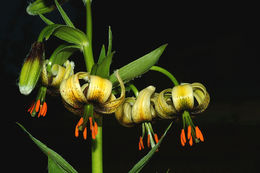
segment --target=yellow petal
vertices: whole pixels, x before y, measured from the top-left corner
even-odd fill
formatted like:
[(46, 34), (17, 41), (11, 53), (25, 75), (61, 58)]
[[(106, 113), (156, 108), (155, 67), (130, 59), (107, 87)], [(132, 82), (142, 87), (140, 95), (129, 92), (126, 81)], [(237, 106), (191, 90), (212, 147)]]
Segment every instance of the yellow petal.
[[(101, 103), (94, 107), (95, 111), (101, 113), (106, 114), (110, 114), (115, 112), (120, 105), (124, 102), (125, 96), (125, 89), (124, 84), (122, 80), (119, 75), (118, 71), (119, 70), (115, 71), (115, 75), (117, 78), (119, 82), (121, 90), (121, 93), (119, 98), (116, 98), (112, 93), (109, 98), (105, 103)], [(111, 84), (112, 86), (112, 83)]]
[(194, 104), (193, 90), (191, 85), (189, 84), (180, 84), (182, 85), (175, 86), (172, 90), (172, 98), (173, 104), (175, 108), (177, 111), (178, 112), (185, 110), (191, 110), (193, 108)]
[(210, 97), (205, 87), (206, 86), (204, 86), (200, 83), (192, 83), (191, 85), (193, 89), (195, 99), (197, 100), (198, 104), (191, 112), (191, 113), (195, 114), (203, 112), (208, 106), (210, 101)]
[(74, 75), (70, 76), (67, 80), (63, 80), (63, 81), (60, 86), (60, 92), (63, 99), (66, 103), (75, 108), (79, 108), (83, 106), (81, 105), (87, 103), (87, 100), (80, 85), (80, 84), (79, 80), (82, 79), (86, 81), (88, 81), (90, 76), (89, 73), (83, 72), (79, 72)]
[(173, 89), (166, 89), (161, 92), (160, 93), (157, 97), (157, 98), (154, 102), (156, 111), (157, 111), (159, 117), (163, 119), (172, 119), (176, 117), (173, 115), (177, 113), (177, 111), (174, 107), (172, 101), (170, 97), (171, 97), (171, 90)]
[(151, 107), (150, 100), (152, 95), (155, 91), (155, 87), (151, 86), (148, 86), (148, 87), (139, 92), (139, 94), (135, 103), (133, 106), (132, 111), (132, 118), (135, 123), (138, 123), (146, 121), (151, 121), (152, 119)]
[(115, 117), (121, 125), (125, 126), (126, 127), (130, 127), (134, 125), (134, 123), (132, 119), (132, 107), (134, 104), (136, 100), (134, 97), (128, 97), (130, 98), (126, 98), (123, 104), (121, 104), (115, 113)]
[(87, 89), (87, 94), (86, 96), (88, 101), (96, 103), (96, 102), (101, 104), (107, 101), (111, 94), (112, 90), (112, 84), (109, 80), (99, 77), (100, 76), (91, 75), (90, 78), (89, 85)]

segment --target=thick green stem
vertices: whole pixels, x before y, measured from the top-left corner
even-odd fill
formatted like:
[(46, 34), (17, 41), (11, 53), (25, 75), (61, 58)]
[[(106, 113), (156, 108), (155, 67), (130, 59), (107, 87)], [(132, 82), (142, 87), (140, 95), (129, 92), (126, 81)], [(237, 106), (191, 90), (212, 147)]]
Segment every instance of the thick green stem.
[(83, 53), (86, 65), (87, 71), (90, 72), (91, 72), (92, 66), (94, 65), (94, 61), (92, 49), (91, 45), (87, 44), (88, 45), (83, 46)]
[(87, 24), (86, 28), (86, 32), (88, 39), (90, 43), (91, 46), (92, 44), (92, 19), (91, 8), (91, 4), (90, 0), (87, 0), (86, 3), (86, 19), (87, 17), (86, 26)]
[(151, 70), (160, 72), (165, 75), (172, 81), (175, 86), (179, 85), (178, 81), (176, 79), (170, 72), (163, 68), (158, 66), (153, 66), (149, 69)]
[(92, 173), (103, 173), (103, 159), (102, 142), (102, 127), (103, 121), (101, 116), (100, 118), (96, 119), (96, 121), (98, 125), (98, 132), (95, 140), (92, 140), (91, 150), (92, 154)]
[[(102, 135), (102, 126), (103, 122), (102, 116), (96, 119), (95, 119), (98, 125), (98, 132), (96, 136), (96, 139), (92, 139), (91, 151), (92, 155), (92, 173), (103, 173), (103, 162)], [(89, 43), (85, 46), (83, 48), (83, 52), (87, 70), (89, 72), (91, 72), (92, 66), (94, 65), (94, 61), (92, 47), (92, 23), (91, 6), (91, 2), (92, 1), (88, 0), (86, 2), (86, 20), (87, 18), (86, 25), (86, 33)]]

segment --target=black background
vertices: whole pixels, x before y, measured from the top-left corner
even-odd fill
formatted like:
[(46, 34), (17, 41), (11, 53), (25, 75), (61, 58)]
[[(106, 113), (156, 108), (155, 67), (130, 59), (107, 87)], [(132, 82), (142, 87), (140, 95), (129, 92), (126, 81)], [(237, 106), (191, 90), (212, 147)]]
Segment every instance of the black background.
[[(157, 64), (171, 71), (180, 82), (202, 82), (207, 88), (211, 97), (211, 102), (208, 109), (195, 120), (204, 134), (205, 142), (189, 147), (181, 147), (179, 139), (181, 123), (177, 121), (170, 130), (157, 153), (143, 170), (143, 172), (166, 172), (169, 168), (171, 172), (256, 172), (259, 142), (258, 135), (260, 122), (259, 113), (260, 100), (258, 63), (259, 51), (259, 43), (258, 12), (255, 8), (257, 4), (233, 3), (214, 1), (209, 2), (167, 1), (109, 1), (93, 0), (93, 41), (94, 57), (98, 56), (102, 44), (107, 44), (107, 34), (108, 26), (112, 26), (113, 38), (113, 48), (116, 52), (113, 60), (112, 69), (116, 69), (142, 56), (163, 44), (169, 43)], [(1, 80), (2, 118), (2, 134), (1, 143), (5, 144), (2, 150), (4, 165), (8, 167), (9, 172), (47, 172), (47, 158), (14, 122), (20, 122), (34, 136), (63, 156), (78, 172), (91, 172), (90, 140), (85, 141), (74, 138), (74, 128), (79, 118), (64, 109), (60, 99), (47, 96), (48, 111), (45, 118), (32, 118), (26, 111), (31, 102), (36, 97), (36, 91), (27, 97), (20, 94), (17, 85), (17, 81), (22, 63), (32, 43), (36, 40), (39, 33), (45, 25), (38, 17), (29, 16), (25, 11), (28, 1), (2, 1), (0, 34), (1, 58)], [(104, 149), (104, 172), (127, 172), (140, 159), (149, 151), (138, 151), (138, 139), (141, 132), (140, 125), (133, 128), (126, 128), (119, 125), (112, 115), (104, 117)], [(158, 91), (172, 87), (171, 82), (161, 74), (154, 72), (150, 72), (133, 81), (140, 90), (149, 85), (155, 85)], [(85, 30), (85, 12), (81, 1), (71, 0), (63, 6), (77, 28)], [(61, 41), (52, 37), (46, 44), (46, 52), (47, 58)], [(75, 53), (72, 58), (76, 64), (76, 72), (84, 70), (84, 63), (81, 53)], [(161, 121), (153, 125), (156, 132), (161, 135), (170, 122)], [(57, 11), (47, 15), (52, 21), (63, 23)]]

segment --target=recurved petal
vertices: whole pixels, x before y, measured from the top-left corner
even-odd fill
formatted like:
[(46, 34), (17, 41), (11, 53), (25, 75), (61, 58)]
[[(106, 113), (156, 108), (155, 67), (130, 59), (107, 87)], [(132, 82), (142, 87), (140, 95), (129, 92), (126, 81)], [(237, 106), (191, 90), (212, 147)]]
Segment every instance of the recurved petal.
[(117, 78), (119, 82), (121, 90), (121, 94), (119, 98), (116, 98), (112, 93), (111, 95), (112, 90), (111, 89), (110, 94), (111, 94), (108, 100), (104, 103), (100, 103), (96, 106), (95, 107), (95, 111), (101, 113), (106, 114), (110, 114), (115, 112), (120, 105), (124, 102), (125, 96), (125, 87), (123, 82), (119, 75), (118, 71), (119, 70), (115, 71), (115, 75)]
[(183, 110), (191, 110), (194, 106), (193, 89), (191, 85), (186, 83), (184, 84), (183, 84), (176, 86), (172, 89), (172, 98), (173, 104), (176, 110), (179, 112)]
[(139, 92), (139, 94), (135, 103), (133, 106), (132, 111), (132, 118), (135, 123), (138, 123), (146, 121), (151, 121), (152, 119), (151, 107), (151, 103), (150, 100), (152, 95), (155, 91), (155, 87), (153, 86), (148, 86), (148, 87)]
[(129, 97), (127, 98), (126, 98), (123, 104), (121, 104), (115, 113), (115, 117), (121, 125), (125, 126), (126, 127), (130, 127), (134, 125), (134, 123), (132, 119), (132, 107), (134, 104), (136, 100), (134, 97)]
[(175, 114), (177, 113), (177, 110), (174, 108), (173, 103), (171, 99), (171, 93), (172, 89), (166, 89), (159, 93), (159, 94), (157, 98), (154, 103), (155, 104), (155, 108), (157, 112), (159, 117), (163, 119), (173, 119)]
[(196, 114), (203, 112), (208, 106), (210, 101), (210, 97), (205, 87), (205, 86), (200, 83), (192, 83), (191, 85), (193, 89), (193, 93), (196, 100), (197, 100), (198, 104), (191, 112), (191, 113)]
[(109, 98), (111, 94), (112, 90), (112, 84), (109, 80), (99, 77), (100, 76), (91, 75), (90, 78), (89, 85), (87, 89), (87, 93), (86, 97), (89, 102), (99, 103), (102, 104), (106, 102)]
[(60, 65), (54, 64), (51, 69), (51, 74), (52, 72), (53, 77), (52, 81), (50, 85), (53, 87), (58, 88), (60, 85), (63, 79), (65, 72), (65, 68)]
[(79, 72), (74, 75), (70, 76), (67, 80), (63, 80), (63, 81), (60, 86), (60, 92), (62, 97), (66, 103), (75, 108), (79, 108), (83, 106), (81, 105), (87, 103), (87, 100), (80, 85), (80, 84), (79, 80), (82, 79), (88, 82), (90, 74), (86, 72)]

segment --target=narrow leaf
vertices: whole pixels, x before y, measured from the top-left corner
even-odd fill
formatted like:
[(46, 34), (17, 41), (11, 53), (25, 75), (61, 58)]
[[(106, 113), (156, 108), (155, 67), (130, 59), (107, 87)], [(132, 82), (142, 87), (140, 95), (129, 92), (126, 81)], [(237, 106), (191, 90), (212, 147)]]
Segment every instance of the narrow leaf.
[(103, 44), (102, 46), (99, 57), (98, 62), (98, 64), (102, 64), (101, 63), (106, 56), (106, 54), (105, 50), (106, 52), (105, 47)]
[[(61, 170), (66, 173), (77, 173), (77, 171), (63, 158), (57, 153), (51, 149), (47, 147), (47, 146), (37, 139), (32, 136), (21, 124), (17, 122), (16, 124), (20, 126), (24, 132), (26, 132), (31, 139), (42, 151), (48, 158), (48, 163), (52, 165), (48, 165), (52, 168), (51, 169), (59, 167), (58, 171), (62, 171)], [(55, 166), (52, 164), (56, 164)], [(56, 172), (55, 170), (54, 172)]]
[(75, 28), (75, 27), (70, 19), (60, 5), (57, 0), (54, 0), (57, 8), (61, 15), (66, 24), (71, 27)]
[(112, 58), (114, 54), (114, 52), (113, 52), (110, 54), (105, 58), (103, 60), (98, 66), (96, 74), (100, 76), (100, 77), (107, 78), (109, 77), (110, 70), (110, 66), (112, 61)]
[(108, 47), (107, 56), (109, 56), (112, 52), (112, 31), (110, 26), (109, 25), (108, 38)]
[(38, 38), (38, 41), (42, 42), (45, 38), (47, 41), (51, 35), (54, 35), (60, 39), (73, 44), (84, 46), (87, 44), (88, 44), (88, 40), (85, 34), (81, 31), (80, 30), (69, 26), (57, 24), (53, 24), (45, 27), (41, 32)]
[[(126, 82), (127, 82), (143, 74), (149, 70), (159, 59), (161, 55), (165, 49), (167, 45), (168, 44), (165, 44), (163, 45), (149, 53), (138, 59), (124, 66), (119, 69), (119, 74), (123, 81)], [(115, 86), (119, 85), (118, 84), (118, 82), (114, 74), (112, 74), (109, 78), (109, 79), (113, 84)]]
[(64, 173), (65, 171), (57, 164), (49, 157), (48, 158), (48, 173)]
[(39, 14), (39, 16), (47, 25), (51, 25), (55, 23), (53, 22), (44, 16), (45, 15)]
[(75, 51), (80, 50), (80, 47), (77, 45), (72, 45), (62, 44), (56, 48), (50, 57), (49, 61), (51, 65), (53, 64), (57, 64), (62, 65)]
[(172, 124), (171, 122), (170, 124), (165, 131), (163, 135), (156, 145), (152, 148), (146, 156), (145, 156), (135, 165), (134, 166), (129, 172), (130, 173), (137, 173), (141, 171), (144, 166), (148, 163), (151, 158), (155, 153), (156, 151), (159, 147), (162, 141), (170, 128)]

